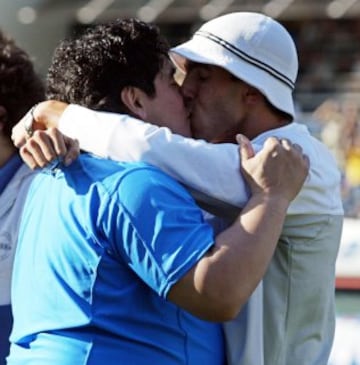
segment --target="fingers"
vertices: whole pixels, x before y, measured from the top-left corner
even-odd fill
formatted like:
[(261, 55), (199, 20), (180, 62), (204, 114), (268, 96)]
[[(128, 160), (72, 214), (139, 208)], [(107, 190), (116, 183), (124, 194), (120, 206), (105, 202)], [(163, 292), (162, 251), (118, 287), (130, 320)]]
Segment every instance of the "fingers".
[(31, 152), (29, 152), (26, 146), (22, 146), (19, 150), (20, 155), (25, 164), (31, 169), (33, 170), (37, 168), (41, 167), (34, 158)]
[(304, 154), (302, 154), (302, 157), (305, 163), (307, 171), (308, 169), (309, 171), (310, 165), (310, 160), (308, 156)]
[(24, 161), (29, 167), (33, 169), (39, 167), (45, 167), (48, 163), (57, 158), (57, 153), (54, 148), (53, 144), (49, 136), (43, 132), (35, 132), (33, 137), (27, 140), (27, 141), (20, 149), (20, 154)]
[(243, 173), (253, 193), (268, 194), (275, 194), (287, 199), (289, 201), (293, 200), (301, 188), (308, 174), (309, 164), (309, 158), (303, 154), (302, 148), (298, 145), (285, 138), (280, 138), (270, 137), (264, 143), (263, 149), (252, 158), (242, 161), (241, 165), (242, 169), (245, 173)]
[(239, 134), (236, 135), (236, 140), (239, 146), (239, 152), (241, 160), (246, 160), (254, 156), (255, 154), (254, 150), (248, 138), (243, 135)]
[[(50, 154), (47, 155), (52, 158), (54, 157), (53, 150), (57, 156), (63, 156), (67, 153), (67, 149), (65, 141), (65, 136), (63, 136), (59, 130), (55, 128), (49, 128), (46, 133), (39, 133), (39, 136), (44, 136), (45, 140), (47, 141), (46, 146), (48, 147)], [(46, 136), (50, 136), (47, 139)], [(46, 152), (48, 151), (43, 151)]]
[(68, 166), (79, 156), (80, 152), (80, 148), (78, 140), (75, 140), (71, 138), (65, 136), (65, 142), (67, 150), (66, 154), (64, 156), (64, 163), (67, 167)]
[(285, 149), (284, 150), (296, 153), (303, 159), (308, 167), (309, 167), (310, 163), (308, 156), (303, 153), (303, 151), (302, 147), (298, 144), (297, 143), (293, 143), (289, 140), (285, 138), (281, 138), (279, 141), (281, 146)]
[(290, 151), (293, 146), (293, 145), (288, 139), (282, 138), (280, 140), (281, 147), (282, 146), (285, 150)]
[(20, 154), (25, 163), (32, 169), (45, 167), (46, 165), (60, 157), (63, 159), (65, 165), (69, 165), (76, 159), (80, 152), (78, 142), (64, 135), (56, 129), (52, 128), (45, 131), (38, 130), (34, 132), (33, 136), (27, 140), (25, 144), (20, 149)]
[(294, 148), (298, 151), (302, 153), (302, 147), (296, 143), (293, 143), (293, 148)]
[(303, 158), (308, 169), (309, 169), (310, 165), (310, 161), (308, 156), (307, 155), (303, 153), (303, 150), (301, 146), (296, 143), (293, 143), (292, 146), (298, 153), (302, 155), (302, 159)]
[(299, 144), (291, 142), (289, 139), (285, 138), (268, 137), (264, 144), (264, 148), (269, 149), (273, 149), (273, 150), (278, 152), (282, 149), (288, 151), (295, 151), (298, 153), (302, 154), (302, 148)]
[(46, 166), (48, 162), (45, 157), (42, 153), (41, 150), (38, 150), (36, 145), (29, 144), (25, 144), (20, 148), (19, 152), (22, 159), (28, 167), (32, 169), (41, 168)]

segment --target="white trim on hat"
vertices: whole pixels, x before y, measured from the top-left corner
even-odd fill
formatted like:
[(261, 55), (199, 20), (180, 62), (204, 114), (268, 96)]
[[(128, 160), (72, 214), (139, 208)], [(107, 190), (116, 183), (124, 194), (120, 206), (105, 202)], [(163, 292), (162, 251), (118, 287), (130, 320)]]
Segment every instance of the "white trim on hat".
[(259, 68), (269, 73), (276, 78), (283, 82), (293, 90), (295, 86), (291, 79), (284, 74), (267, 64), (251, 56), (225, 40), (211, 33), (202, 30), (198, 30), (195, 34), (197, 36), (201, 36), (211, 40), (233, 53), (245, 61), (250, 63)]

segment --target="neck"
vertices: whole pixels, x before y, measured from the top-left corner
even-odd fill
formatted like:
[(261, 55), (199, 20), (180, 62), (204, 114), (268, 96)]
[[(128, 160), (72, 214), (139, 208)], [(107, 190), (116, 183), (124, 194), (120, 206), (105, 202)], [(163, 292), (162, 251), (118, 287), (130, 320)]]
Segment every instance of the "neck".
[(279, 121), (275, 123), (270, 123), (265, 127), (267, 128), (259, 128), (257, 132), (254, 136), (251, 137), (252, 139), (265, 132), (275, 129), (283, 127), (289, 124), (290, 122), (291, 121), (287, 121), (283, 120), (284, 121)]
[(255, 138), (259, 135), (270, 130), (282, 127), (291, 123), (289, 119), (284, 118), (284, 116), (277, 113), (270, 112), (267, 110), (262, 113), (258, 113), (254, 115), (245, 122), (242, 126), (242, 133), (251, 140)]
[(239, 128), (239, 126), (235, 126), (234, 128), (225, 130), (219, 135), (218, 135), (209, 142), (214, 143), (237, 143), (236, 140), (236, 135), (242, 132), (241, 131)]

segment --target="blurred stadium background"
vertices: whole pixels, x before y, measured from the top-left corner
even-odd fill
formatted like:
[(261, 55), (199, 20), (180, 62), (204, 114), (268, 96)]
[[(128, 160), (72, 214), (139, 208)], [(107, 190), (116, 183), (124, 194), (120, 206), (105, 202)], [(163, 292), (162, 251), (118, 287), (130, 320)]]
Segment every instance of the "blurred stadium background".
[(337, 326), (333, 353), (329, 365), (360, 365), (360, 157), (360, 121), (359, 117), (360, 97), (360, 0), (1, 0), (0, 27), (14, 37), (33, 57), (38, 70), (44, 76), (51, 60), (52, 52), (59, 40), (94, 24), (120, 17), (137, 17), (157, 24), (173, 45), (188, 38), (192, 32), (204, 22), (223, 13), (238, 11), (258, 11), (278, 19), (289, 30), (295, 41), (299, 52), (300, 69), (295, 96), (298, 110), (298, 121), (306, 123), (315, 135), (326, 143), (333, 152), (343, 174), (343, 197), (345, 212), (347, 217), (338, 261)]

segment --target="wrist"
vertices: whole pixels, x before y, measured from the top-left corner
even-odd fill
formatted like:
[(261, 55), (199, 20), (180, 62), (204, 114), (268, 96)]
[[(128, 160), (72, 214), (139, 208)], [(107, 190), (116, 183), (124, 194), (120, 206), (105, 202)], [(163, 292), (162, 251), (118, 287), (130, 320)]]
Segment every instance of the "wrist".
[(61, 102), (53, 100), (49, 100), (40, 103), (35, 106), (33, 110), (33, 120), (34, 118), (33, 127), (34, 130), (42, 129), (57, 128), (60, 119), (62, 114), (68, 105), (68, 104)]
[(253, 199), (258, 203), (264, 204), (270, 206), (272, 210), (276, 210), (280, 212), (286, 212), (291, 202), (291, 201), (287, 196), (282, 193), (276, 192), (266, 192), (262, 191), (254, 194), (253, 193), (252, 199)]
[(33, 134), (36, 129), (35, 122), (34, 111), (36, 107), (39, 104), (35, 104), (28, 112), (24, 118), (23, 119), (23, 126), (28, 137), (32, 137)]

